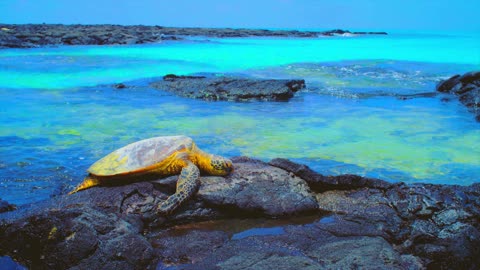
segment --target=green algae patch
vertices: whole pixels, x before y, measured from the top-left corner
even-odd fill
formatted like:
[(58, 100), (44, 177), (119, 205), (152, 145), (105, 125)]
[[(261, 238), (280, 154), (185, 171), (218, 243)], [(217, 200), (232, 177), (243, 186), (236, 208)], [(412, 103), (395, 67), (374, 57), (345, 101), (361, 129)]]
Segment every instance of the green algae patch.
[(62, 135), (67, 135), (80, 136), (81, 134), (80, 132), (74, 129), (63, 129), (57, 132), (59, 133), (57, 134)]

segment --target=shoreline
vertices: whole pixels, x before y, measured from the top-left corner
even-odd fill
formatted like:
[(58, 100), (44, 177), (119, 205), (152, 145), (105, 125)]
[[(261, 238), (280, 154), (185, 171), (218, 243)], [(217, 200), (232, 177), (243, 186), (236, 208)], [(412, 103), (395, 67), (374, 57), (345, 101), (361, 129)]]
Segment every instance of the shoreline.
[(198, 193), (170, 216), (157, 216), (154, 207), (172, 193), (178, 176), (173, 176), (159, 180), (148, 179), (127, 185), (91, 188), (70, 196), (61, 195), (42, 202), (0, 214), (0, 252), (26, 267), (99, 269), (120, 267), (124, 269), (153, 269), (167, 265), (175, 269), (215, 269), (216, 265), (247, 260), (252, 256), (252, 251), (265, 254), (255, 260), (269, 264), (272, 253), (277, 259), (271, 264), (277, 267), (288, 264), (290, 269), (298, 269), (309, 264), (314, 269), (330, 268), (337, 269), (350, 268), (354, 266), (397, 269), (451, 268), (459, 265), (466, 269), (475, 269), (479, 264), (477, 247), (480, 240), (478, 221), (479, 207), (475, 202), (480, 191), (480, 183), (467, 186), (423, 184), (389, 183), (382, 180), (351, 175), (328, 176), (317, 173), (307, 166), (280, 158), (273, 159), (268, 163), (248, 157), (233, 157), (235, 171), (226, 177), (202, 176)]
[(86, 25), (76, 24), (72, 25), (54, 24), (0, 24), (0, 48), (31, 48), (56, 45), (124, 45), (154, 43), (166, 40), (182, 40), (188, 37), (199, 36), (215, 38), (250, 37), (281, 37), (304, 38), (312, 38), (338, 36), (375, 35), (388, 35), (388, 32), (371, 31), (359, 32), (337, 29), (325, 31), (276, 30), (261, 29), (229, 28), (207, 28), (185, 27), (172, 27), (137, 25), (131, 25), (127, 26), (121, 25), (102, 24), (96, 25)]

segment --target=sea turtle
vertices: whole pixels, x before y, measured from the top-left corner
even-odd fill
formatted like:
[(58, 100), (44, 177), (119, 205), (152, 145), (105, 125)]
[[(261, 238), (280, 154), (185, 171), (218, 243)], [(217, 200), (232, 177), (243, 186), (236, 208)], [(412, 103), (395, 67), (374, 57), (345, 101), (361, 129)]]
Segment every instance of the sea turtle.
[(169, 214), (197, 191), (200, 183), (199, 179), (200, 171), (205, 174), (223, 176), (228, 174), (233, 170), (232, 163), (229, 159), (222, 157), (206, 153), (199, 149), (190, 137), (184, 136), (163, 136), (142, 140), (128, 145), (116, 150), (94, 163), (88, 170), (89, 174), (80, 185), (69, 194), (95, 186), (113, 184), (127, 178), (139, 181), (143, 178), (137, 176), (152, 175), (163, 177), (178, 174), (180, 174), (176, 187), (176, 193), (170, 196), (158, 206), (157, 211), (161, 214)]

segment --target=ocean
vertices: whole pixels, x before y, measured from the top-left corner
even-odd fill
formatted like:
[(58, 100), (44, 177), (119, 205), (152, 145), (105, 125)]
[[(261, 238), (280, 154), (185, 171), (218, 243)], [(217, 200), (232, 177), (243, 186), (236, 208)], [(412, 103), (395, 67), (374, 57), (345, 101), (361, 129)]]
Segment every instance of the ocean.
[[(480, 173), (480, 125), (470, 112), (455, 99), (447, 95), (435, 95), (435, 84), (453, 75), (480, 69), (480, 36), (469, 33), (392, 33), (388, 36), (326, 37), (313, 39), (263, 38), (238, 38), (222, 39), (197, 37), (188, 40), (129, 46), (69, 46), (27, 49), (0, 49), (0, 198), (19, 205), (36, 202), (68, 191), (81, 181), (92, 163), (115, 149), (138, 140), (156, 136), (183, 134), (192, 137), (203, 150), (228, 157), (243, 155), (267, 161), (278, 156), (306, 164), (323, 175), (354, 174), (382, 179), (392, 182), (451, 184), (468, 185), (478, 181)], [(179, 74), (211, 73), (261, 78), (305, 78), (307, 87), (288, 102), (211, 102), (184, 98), (150, 88), (148, 83), (170, 73)], [(110, 86), (121, 81), (132, 87), (117, 89)]]

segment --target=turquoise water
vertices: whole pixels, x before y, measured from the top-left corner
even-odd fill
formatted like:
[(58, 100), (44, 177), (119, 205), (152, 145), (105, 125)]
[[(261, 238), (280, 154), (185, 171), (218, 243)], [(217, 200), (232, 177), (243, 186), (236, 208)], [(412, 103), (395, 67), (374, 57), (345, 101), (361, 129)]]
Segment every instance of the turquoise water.
[[(0, 51), (0, 192), (0, 198), (19, 204), (34, 202), (66, 191), (81, 181), (87, 168), (95, 161), (116, 148), (141, 139), (155, 136), (179, 134), (189, 135), (205, 150), (227, 156), (246, 155), (266, 160), (277, 157), (284, 157), (305, 163), (321, 173), (330, 174), (352, 173), (394, 181), (443, 183), (467, 185), (477, 181), (480, 173), (480, 126), (469, 112), (455, 100), (441, 101), (446, 96), (408, 97), (422, 93), (433, 93), (436, 82), (451, 75), (480, 68), (480, 46), (477, 37), (444, 35), (400, 35), (344, 38), (293, 39), (212, 39), (133, 46), (86, 46), (28, 49), (9, 49)], [(169, 73), (186, 74), (200, 72), (233, 73), (238, 75), (262, 78), (305, 78), (308, 87), (288, 102), (208, 102), (177, 97), (148, 87), (149, 81)], [(125, 81), (136, 87), (117, 90), (108, 85)]]

